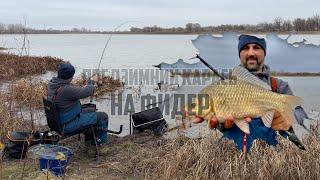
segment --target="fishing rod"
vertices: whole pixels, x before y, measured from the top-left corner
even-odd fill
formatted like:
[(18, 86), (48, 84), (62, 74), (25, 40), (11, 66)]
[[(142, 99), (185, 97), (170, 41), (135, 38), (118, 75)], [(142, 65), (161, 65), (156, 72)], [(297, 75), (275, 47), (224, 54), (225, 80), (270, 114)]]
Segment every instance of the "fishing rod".
[(190, 59), (198, 58), (204, 65), (205, 65), (211, 70), (219, 77), (223, 80), (225, 80), (225, 78), (209, 64), (198, 54), (195, 54), (197, 55), (193, 58)]
[[(107, 49), (109, 43), (114, 33), (111, 33), (108, 38), (103, 50), (99, 61), (98, 68), (97, 68), (99, 71), (101, 63), (104, 56), (105, 52)], [(126, 24), (134, 22), (140, 22), (138, 21), (126, 21), (122, 23), (117, 26), (113, 31), (114, 32), (116, 31), (121, 27)]]
[[(104, 57), (105, 51), (106, 51), (109, 44), (114, 33), (110, 33), (112, 34), (109, 34), (109, 36), (104, 47), (99, 60), (97, 71), (99, 74), (99, 70), (101, 65), (102, 60)], [(126, 21), (122, 23), (117, 26), (113, 31), (114, 32), (116, 31), (121, 27), (126, 24), (134, 22), (140, 22), (138, 21)], [(90, 103), (94, 102), (93, 101), (93, 94), (90, 98)], [(94, 73), (91, 77), (95, 75)]]

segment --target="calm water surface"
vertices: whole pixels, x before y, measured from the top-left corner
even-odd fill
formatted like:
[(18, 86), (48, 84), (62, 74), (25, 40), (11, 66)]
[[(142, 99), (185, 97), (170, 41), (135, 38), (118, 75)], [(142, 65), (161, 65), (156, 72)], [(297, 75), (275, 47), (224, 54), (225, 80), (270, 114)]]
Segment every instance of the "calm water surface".
[[(196, 55), (197, 49), (192, 45), (191, 40), (195, 39), (198, 35), (113, 35), (105, 53), (102, 63), (102, 67), (109, 68), (141, 68), (152, 67), (152, 65), (164, 62), (172, 63), (180, 59), (186, 60)], [(97, 34), (39, 34), (35, 35), (28, 35), (27, 34), (29, 54), (42, 56), (46, 55), (60, 57), (76, 65), (79, 69), (86, 68), (97, 68), (102, 51), (109, 35)], [(23, 35), (0, 35), (0, 46), (11, 48), (10, 51), (15, 52), (22, 44)], [(306, 38), (308, 44), (309, 43), (320, 44), (320, 35), (294, 35), (289, 38), (289, 42), (301, 41)], [(286, 35), (281, 35), (282, 38), (286, 38)], [(196, 60), (190, 61), (189, 62), (196, 62)]]
[[(191, 40), (195, 39), (198, 35), (113, 35), (113, 36), (107, 48), (101, 67), (110, 69), (111, 68), (154, 68), (151, 66), (163, 62), (172, 63), (180, 59), (186, 60), (192, 57), (197, 53), (197, 49), (192, 45)], [(37, 35), (27, 35), (29, 51), (30, 55), (59, 57), (69, 61), (77, 67), (77, 73), (80, 73), (82, 69), (89, 68), (97, 68), (102, 51), (108, 37), (108, 35), (96, 34), (60, 34), (54, 35), (41, 34)], [(288, 82), (296, 96), (300, 96), (304, 101), (303, 105), (309, 113), (312, 110), (320, 110), (320, 77), (280, 77)], [(10, 48), (9, 52), (16, 52), (22, 43), (22, 35), (0, 35), (0, 46)], [(308, 43), (320, 44), (320, 35), (293, 35), (289, 40), (289, 42), (301, 41), (305, 38)], [(111, 128), (116, 128), (120, 124), (128, 124), (128, 115), (110, 117), (110, 124)], [(110, 100), (103, 100), (97, 103), (99, 109), (110, 113)], [(192, 91), (197, 92), (198, 88), (181, 87), (179, 91), (184, 92)], [(125, 131), (128, 132), (128, 126), (125, 126)], [(198, 61), (196, 60), (190, 60), (190, 63)], [(282, 38), (288, 37), (285, 35), (281, 35)], [(155, 88), (149, 86), (149, 90)]]

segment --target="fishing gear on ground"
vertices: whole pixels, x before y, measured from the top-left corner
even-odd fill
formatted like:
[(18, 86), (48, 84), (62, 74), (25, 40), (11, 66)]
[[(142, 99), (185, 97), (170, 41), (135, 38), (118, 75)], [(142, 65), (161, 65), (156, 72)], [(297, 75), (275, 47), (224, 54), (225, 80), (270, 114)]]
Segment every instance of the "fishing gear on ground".
[(4, 148), (2, 156), (5, 158), (9, 158), (20, 159), (25, 158), (26, 154), (27, 151), (29, 147), (42, 143), (45, 144), (57, 144), (59, 141), (59, 135), (55, 135), (51, 133), (48, 131), (30, 131), (26, 132), (18, 131), (14, 131), (12, 132), (7, 134), (4, 139)]

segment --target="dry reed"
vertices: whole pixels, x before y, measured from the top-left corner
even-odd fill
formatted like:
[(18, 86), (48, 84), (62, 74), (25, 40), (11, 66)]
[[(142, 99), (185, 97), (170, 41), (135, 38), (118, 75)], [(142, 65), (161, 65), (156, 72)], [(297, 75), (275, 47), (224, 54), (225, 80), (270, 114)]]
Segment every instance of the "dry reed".
[(10, 103), (7, 102), (5, 98), (6, 96), (2, 93), (0, 93), (0, 125), (1, 123), (0, 130), (0, 137), (5, 134), (11, 131), (24, 127), (24, 128), (26, 127), (22, 119), (18, 116), (17, 117), (17, 113), (12, 110), (10, 106)]
[[(25, 122), (29, 124), (29, 128), (31, 125), (32, 130), (36, 129), (36, 121), (39, 120), (39, 116), (43, 110), (43, 103), (42, 98), (47, 96), (48, 82), (33, 79), (31, 77), (27, 78), (23, 78), (18, 80), (14, 80), (9, 82), (8, 87), (2, 95), (3, 102), (7, 104), (9, 111), (1, 111), (0, 115), (7, 112), (11, 112), (12, 116), (11, 118), (13, 122), (16, 121), (12, 118), (18, 117), (26, 120)], [(95, 97), (99, 97), (109, 92), (114, 91), (118, 89), (122, 86), (121, 82), (110, 77), (105, 77), (101, 79), (102, 81), (102, 85), (96, 87), (95, 93)], [(85, 81), (81, 78), (78, 78), (78, 82), (80, 85), (85, 84)], [(8, 126), (8, 123), (3, 123), (3, 126)], [(79, 79), (82, 81), (80, 83)]]
[(25, 78), (18, 80), (11, 84), (10, 91), (7, 93), (11, 93), (11, 95), (17, 107), (27, 107), (31, 106), (35, 109), (39, 109), (43, 108), (42, 99), (44, 97), (46, 97), (47, 93), (48, 86), (47, 82), (39, 81), (35, 82), (30, 78), (27, 79)]
[[(101, 97), (106, 94), (120, 89), (123, 87), (123, 83), (118, 79), (114, 79), (113, 77), (109, 76), (104, 76), (99, 78), (99, 82), (95, 87), (94, 96), (97, 98)], [(74, 80), (74, 83), (78, 85), (83, 86), (87, 84), (87, 79), (88, 79), (83, 73), (82, 75)]]
[(57, 58), (51, 57), (46, 57), (24, 56), (19, 56), (17, 55), (0, 53), (0, 79), (5, 80), (11, 79), (14, 78), (21, 78), (30, 75), (38, 75), (43, 74), (47, 71), (56, 71), (58, 67), (59, 63), (63, 62), (62, 60)]
[(278, 148), (270, 147), (259, 141), (255, 142), (249, 154), (245, 156), (236, 150), (233, 142), (225, 140), (219, 141), (215, 138), (209, 137), (201, 139), (196, 139), (178, 138), (170, 141), (161, 146), (150, 148), (141, 148), (125, 163), (124, 167), (126, 174), (133, 174), (137, 177), (144, 179), (280, 179), (316, 179), (320, 178), (320, 144), (318, 140), (315, 136), (309, 136), (303, 140), (308, 149), (307, 151), (300, 150), (287, 140), (282, 138), (279, 140), (280, 144)]
[[(184, 137), (179, 137), (172, 139), (165, 139), (149, 135), (137, 135), (118, 138), (109, 137), (109, 144), (99, 148), (101, 153), (101, 158), (102, 162), (94, 162), (93, 157), (93, 153), (83, 153), (81, 149), (75, 148), (75, 156), (67, 172), (66, 179), (90, 179), (94, 177), (96, 179), (320, 179), (320, 168), (320, 144), (316, 136), (309, 136), (304, 138), (304, 142), (307, 148), (307, 151), (300, 150), (287, 140), (283, 138), (279, 139), (280, 144), (278, 148), (270, 147), (259, 141), (255, 142), (249, 154), (245, 156), (236, 150), (233, 142), (225, 140), (217, 141), (219, 137), (215, 136), (206, 137), (198, 139), (192, 139)], [(31, 172), (26, 174), (26, 179), (32, 179), (36, 173)], [(8, 174), (9, 167), (6, 165), (4, 173)], [(31, 167), (33, 162), (29, 162)], [(73, 146), (77, 147), (76, 142)]]

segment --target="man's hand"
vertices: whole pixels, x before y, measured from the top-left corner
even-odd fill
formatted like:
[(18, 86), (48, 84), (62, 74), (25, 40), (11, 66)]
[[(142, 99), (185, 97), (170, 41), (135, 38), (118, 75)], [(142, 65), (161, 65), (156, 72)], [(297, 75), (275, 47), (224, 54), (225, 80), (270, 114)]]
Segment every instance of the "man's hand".
[(225, 119), (227, 120), (223, 123), (224, 127), (224, 128), (228, 129), (232, 127), (234, 124), (234, 120), (232, 119)]
[(95, 74), (89, 79), (94, 81), (97, 82), (99, 81), (99, 78), (97, 74)]
[(287, 129), (289, 126), (290, 128), (290, 121), (286, 120), (278, 111), (274, 110), (274, 117), (271, 125), (272, 129), (276, 130), (280, 130)]
[[(206, 119), (207, 119), (208, 123), (208, 127), (212, 129), (217, 128), (218, 124), (219, 124), (219, 122), (217, 118), (218, 117), (212, 116), (208, 118), (204, 118), (198, 116), (194, 116), (196, 117), (193, 117), (192, 122), (196, 124), (203, 122)], [(224, 128), (228, 129), (232, 127), (234, 123), (233, 118), (231, 118), (227, 119), (224, 123), (220, 123), (221, 124), (222, 124)]]

